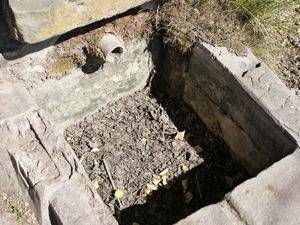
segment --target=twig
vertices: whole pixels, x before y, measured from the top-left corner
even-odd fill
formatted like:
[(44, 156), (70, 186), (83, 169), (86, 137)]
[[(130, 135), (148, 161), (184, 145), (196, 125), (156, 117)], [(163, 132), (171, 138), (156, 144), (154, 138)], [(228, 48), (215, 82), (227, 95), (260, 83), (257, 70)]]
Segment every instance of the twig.
[(198, 179), (198, 175), (196, 173), (196, 179), (197, 189), (200, 199), (202, 199), (202, 193), (200, 188)]
[[(116, 191), (117, 189), (115, 185), (111, 174), (108, 167), (107, 163), (105, 159), (102, 159), (104, 166), (109, 178), (111, 184), (113, 188), (113, 191)], [(122, 206), (120, 199), (116, 198), (120, 208), (121, 210)]]

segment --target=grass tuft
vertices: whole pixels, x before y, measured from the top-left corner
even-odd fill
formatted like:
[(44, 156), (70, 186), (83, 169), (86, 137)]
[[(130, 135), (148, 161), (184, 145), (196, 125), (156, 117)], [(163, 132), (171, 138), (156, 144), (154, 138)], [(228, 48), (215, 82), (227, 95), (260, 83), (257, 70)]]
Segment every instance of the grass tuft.
[(156, 28), (164, 33), (163, 37), (165, 44), (175, 47), (182, 53), (187, 53), (191, 48), (196, 41), (198, 36), (198, 31), (199, 29), (197, 21), (200, 15), (198, 10), (195, 6), (199, 3), (192, 3), (195, 1), (187, 0), (171, 0), (165, 2), (162, 7), (157, 9), (157, 14), (155, 17)]
[(156, 19), (157, 29), (163, 32), (164, 43), (175, 47), (182, 53), (188, 52), (192, 47), (195, 42), (199, 39), (205, 40), (211, 43), (225, 46), (237, 52), (241, 52), (246, 47), (250, 47), (256, 55), (269, 65), (286, 83), (288, 87), (300, 89), (300, 76), (299, 72), (300, 54), (300, 0), (165, 0), (163, 5), (159, 8), (156, 14)]

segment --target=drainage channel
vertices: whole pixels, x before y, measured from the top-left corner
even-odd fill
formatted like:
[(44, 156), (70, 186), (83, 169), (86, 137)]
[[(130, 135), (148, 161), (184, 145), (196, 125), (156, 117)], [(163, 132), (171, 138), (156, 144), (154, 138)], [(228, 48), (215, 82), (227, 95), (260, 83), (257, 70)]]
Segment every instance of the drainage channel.
[[(162, 88), (147, 88), (130, 96), (124, 97), (101, 108), (97, 112), (65, 130), (65, 136), (77, 155), (102, 199), (109, 207), (120, 224), (165, 224), (173, 224), (189, 215), (202, 207), (218, 202), (233, 188), (249, 177), (247, 173), (242, 166), (231, 158), (228, 147), (221, 139), (214, 136), (208, 130), (195, 113), (178, 98), (169, 97)], [(120, 196), (116, 195), (116, 189)]]

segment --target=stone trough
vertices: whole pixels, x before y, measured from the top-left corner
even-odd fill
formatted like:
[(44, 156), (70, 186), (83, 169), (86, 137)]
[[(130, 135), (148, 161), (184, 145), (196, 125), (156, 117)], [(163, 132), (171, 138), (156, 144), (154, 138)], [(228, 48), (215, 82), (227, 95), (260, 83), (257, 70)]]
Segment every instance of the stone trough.
[[(53, 47), (48, 47), (28, 55), (16, 50), (7, 53), (1, 50), (0, 61), (0, 211), (0, 224), (10, 225), (19, 223), (18, 212), (10, 207), (16, 206), (28, 216), (26, 224), (55, 225), (82, 225), (117, 224), (116, 220), (99, 196), (75, 153), (62, 135), (66, 127), (93, 113), (108, 103), (143, 89), (150, 81), (153, 75), (165, 81), (165, 90), (169, 95), (178, 97), (191, 107), (211, 132), (223, 139), (230, 149), (231, 156), (245, 168), (252, 178), (239, 185), (219, 202), (200, 209), (177, 223), (178, 225), (197, 224), (211, 224), (215, 225), (232, 224), (281, 224), (287, 225), (300, 224), (300, 155), (299, 151), (300, 135), (300, 98), (287, 88), (267, 66), (256, 58), (250, 51), (244, 55), (237, 55), (224, 48), (200, 42), (195, 46), (189, 59), (179, 56), (171, 49), (163, 49), (158, 41), (136, 40), (126, 45), (124, 51), (93, 73), (86, 74), (78, 68), (60, 79), (49, 78), (45, 66)], [(23, 57), (11, 60), (3, 56), (22, 54)], [(12, 197), (19, 200), (12, 205)]]

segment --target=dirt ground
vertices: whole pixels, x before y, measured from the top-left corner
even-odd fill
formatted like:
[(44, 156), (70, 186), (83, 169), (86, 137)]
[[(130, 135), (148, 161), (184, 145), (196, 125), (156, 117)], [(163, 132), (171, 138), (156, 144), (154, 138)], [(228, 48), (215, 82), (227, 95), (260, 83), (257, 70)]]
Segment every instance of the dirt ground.
[[(218, 201), (230, 190), (239, 183), (248, 178), (247, 173), (231, 159), (223, 142), (212, 136), (194, 114), (183, 104), (175, 99), (170, 99), (161, 94), (155, 98), (148, 88), (128, 97), (123, 98), (104, 107), (94, 114), (75, 125), (68, 128), (65, 133), (67, 139), (80, 159), (94, 185), (103, 200), (110, 208), (118, 220), (120, 224), (161, 224), (165, 225), (172, 224), (188, 215), (201, 207)], [(107, 171), (102, 160), (104, 159), (116, 187), (120, 192), (116, 195), (109, 179)], [(121, 208), (117, 202), (116, 196), (120, 198)]]
[[(16, 224), (21, 225), (38, 225), (37, 219), (36, 218), (30, 208), (29, 204), (23, 200), (21, 196), (17, 195), (7, 195), (4, 193), (0, 193), (0, 214), (6, 215), (6, 217), (11, 219), (11, 221), (16, 221)], [(9, 221), (7, 223), (11, 224)]]

